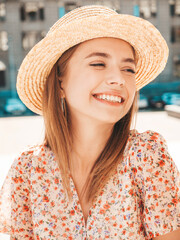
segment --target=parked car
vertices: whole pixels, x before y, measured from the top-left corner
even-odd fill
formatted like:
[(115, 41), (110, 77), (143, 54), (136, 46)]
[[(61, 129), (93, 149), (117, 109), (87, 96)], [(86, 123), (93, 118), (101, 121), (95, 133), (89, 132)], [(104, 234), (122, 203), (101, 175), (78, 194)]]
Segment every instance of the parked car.
[(162, 95), (162, 99), (165, 103), (167, 105), (180, 105), (180, 93), (176, 93), (170, 92), (169, 93), (165, 93)]
[(15, 115), (20, 115), (25, 113), (26, 112), (26, 108), (25, 106), (19, 99), (15, 98), (10, 98), (9, 100), (8, 98), (4, 107), (4, 113)]
[(139, 109), (143, 109), (147, 108), (149, 104), (148, 105), (148, 100), (146, 96), (144, 94), (140, 94), (138, 101), (138, 105)]
[(164, 100), (163, 101), (162, 96), (158, 95), (156, 96), (154, 96), (149, 99), (149, 105), (151, 108), (162, 109), (163, 109), (166, 104)]
[(175, 117), (180, 119), (180, 106), (174, 105), (166, 105), (165, 108), (165, 110), (169, 116)]

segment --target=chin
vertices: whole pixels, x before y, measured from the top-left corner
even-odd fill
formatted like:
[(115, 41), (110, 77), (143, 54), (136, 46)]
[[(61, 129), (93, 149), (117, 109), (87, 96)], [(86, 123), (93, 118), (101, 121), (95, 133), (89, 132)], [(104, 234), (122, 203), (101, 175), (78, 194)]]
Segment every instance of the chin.
[(114, 118), (111, 117), (102, 119), (102, 118), (99, 120), (105, 123), (114, 125), (115, 124), (121, 119), (125, 116), (120, 117), (122, 118), (119, 117), (117, 118), (118, 117)]

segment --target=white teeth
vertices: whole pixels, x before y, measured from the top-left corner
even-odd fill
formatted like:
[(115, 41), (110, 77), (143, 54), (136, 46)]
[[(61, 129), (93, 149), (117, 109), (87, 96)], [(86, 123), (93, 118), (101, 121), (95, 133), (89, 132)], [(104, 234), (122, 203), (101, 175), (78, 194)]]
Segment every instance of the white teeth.
[(115, 97), (114, 96), (110, 96), (110, 100), (113, 101), (115, 100)]
[(121, 102), (121, 98), (118, 99), (117, 95), (116, 97), (116, 101), (119, 102), (117, 101)]
[(118, 97), (117, 97), (119, 102), (121, 103), (122, 102), (122, 98)]
[(116, 102), (121, 103), (122, 102), (122, 98), (117, 96), (109, 95), (101, 94), (103, 95), (96, 95), (97, 98), (105, 100), (112, 102)]

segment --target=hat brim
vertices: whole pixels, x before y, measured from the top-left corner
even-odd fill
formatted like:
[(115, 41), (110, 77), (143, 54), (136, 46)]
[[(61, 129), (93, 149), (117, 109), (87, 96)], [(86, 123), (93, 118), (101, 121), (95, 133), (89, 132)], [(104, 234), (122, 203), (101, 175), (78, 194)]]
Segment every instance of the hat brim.
[(29, 109), (38, 114), (42, 115), (42, 94), (45, 82), (52, 68), (61, 55), (69, 48), (79, 43), (89, 40), (102, 37), (107, 37), (118, 38), (126, 41), (134, 47), (137, 59), (136, 74), (136, 89), (139, 90), (157, 77), (163, 70), (167, 61), (169, 51), (166, 42), (158, 30), (149, 22), (143, 19), (129, 15), (118, 14), (116, 15), (111, 15), (107, 16), (103, 15), (95, 16), (85, 19), (78, 19), (73, 21), (73, 23), (68, 23), (56, 31), (55, 30), (46, 35), (47, 36), (34, 46), (24, 59), (20, 67), (17, 78), (17, 90), (20, 98)]

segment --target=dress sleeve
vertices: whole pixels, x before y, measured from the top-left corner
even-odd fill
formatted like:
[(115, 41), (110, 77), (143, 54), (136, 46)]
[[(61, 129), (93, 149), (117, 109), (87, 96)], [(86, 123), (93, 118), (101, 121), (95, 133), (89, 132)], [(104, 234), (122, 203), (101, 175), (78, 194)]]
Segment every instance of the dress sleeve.
[(144, 182), (142, 185), (142, 198), (144, 204), (143, 215), (143, 222), (144, 226), (148, 239), (150, 239), (157, 236), (164, 235), (172, 231), (174, 231), (180, 228), (180, 175), (177, 167), (175, 163), (168, 152), (168, 151), (165, 139), (159, 134), (151, 131), (145, 133), (145, 145), (143, 161), (143, 176)]
[(0, 232), (7, 234), (11, 236), (11, 240), (33, 240), (33, 230), (32, 232), (33, 226), (31, 216), (31, 212), (30, 189), (30, 179), (29, 181), (30, 164), (28, 154), (23, 153), (21, 156), (15, 159), (10, 169), (2, 187), (0, 191)]

